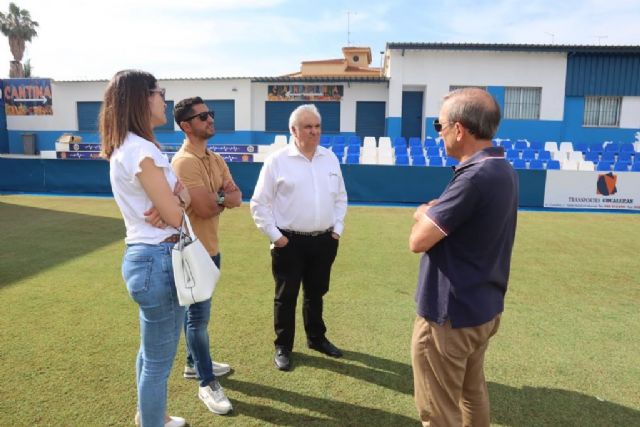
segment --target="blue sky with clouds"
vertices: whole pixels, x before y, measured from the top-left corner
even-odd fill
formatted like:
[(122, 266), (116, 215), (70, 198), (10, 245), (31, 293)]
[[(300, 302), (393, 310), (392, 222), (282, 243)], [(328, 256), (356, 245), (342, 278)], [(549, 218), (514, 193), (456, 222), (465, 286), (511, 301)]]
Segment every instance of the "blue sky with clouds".
[[(297, 1), (275, 0), (210, 0), (192, 1), (160, 0), (15, 0), (17, 5), (30, 11), (33, 19), (40, 23), (39, 34), (27, 47), (25, 59), (30, 57), (34, 75), (59, 80), (82, 79), (108, 79), (120, 68), (139, 68), (150, 71), (160, 78), (203, 77), (273, 76), (298, 71), (301, 61), (340, 58), (342, 47), (347, 45), (347, 10), (351, 45), (372, 47), (373, 67), (380, 64), (380, 53), (388, 42), (461, 42), (571, 44), (640, 45), (640, 3), (636, 0), (528, 0), (438, 0)], [(6, 37), (0, 40), (0, 77), (7, 77), (11, 57)], [(0, 10), (7, 11), (9, 2), (2, 0)]]

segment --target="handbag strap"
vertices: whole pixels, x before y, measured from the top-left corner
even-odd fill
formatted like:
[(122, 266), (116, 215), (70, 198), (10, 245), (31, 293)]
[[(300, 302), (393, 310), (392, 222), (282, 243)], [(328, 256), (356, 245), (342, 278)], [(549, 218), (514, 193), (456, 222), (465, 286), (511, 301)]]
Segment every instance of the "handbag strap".
[[(182, 224), (178, 230), (180, 235), (179, 240), (181, 248), (183, 246), (186, 236), (192, 241), (196, 239), (195, 234), (192, 227), (188, 216), (183, 209), (183, 219)], [(185, 227), (188, 234), (185, 231)]]

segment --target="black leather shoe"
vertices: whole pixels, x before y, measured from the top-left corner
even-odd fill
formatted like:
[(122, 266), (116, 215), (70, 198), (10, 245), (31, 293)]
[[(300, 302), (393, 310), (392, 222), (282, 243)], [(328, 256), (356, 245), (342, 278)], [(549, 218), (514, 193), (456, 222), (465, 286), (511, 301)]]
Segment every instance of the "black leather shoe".
[(280, 370), (285, 371), (289, 371), (291, 367), (290, 353), (291, 352), (283, 348), (276, 348), (274, 360), (275, 366)]
[(309, 343), (308, 346), (310, 348), (318, 351), (327, 355), (331, 357), (339, 358), (343, 356), (343, 352), (335, 346), (329, 341), (325, 339), (325, 340), (315, 343)]

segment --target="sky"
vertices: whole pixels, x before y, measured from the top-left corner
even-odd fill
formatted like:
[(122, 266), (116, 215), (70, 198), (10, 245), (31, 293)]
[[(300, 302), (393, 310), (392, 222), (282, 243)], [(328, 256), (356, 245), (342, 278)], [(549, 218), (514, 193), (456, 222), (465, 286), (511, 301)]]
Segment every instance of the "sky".
[[(372, 48), (372, 66), (379, 66), (387, 42), (526, 43), (543, 44), (640, 45), (640, 0), (438, 0), (363, 0), (318, 0), (314, 1), (268, 0), (14, 0), (18, 6), (29, 11), (33, 20), (39, 23), (38, 34), (27, 47), (23, 60), (30, 59), (34, 77), (44, 77), (56, 80), (108, 80), (118, 69), (135, 68), (151, 72), (158, 78), (250, 77), (277, 76), (299, 71), (301, 61), (342, 58), (342, 46), (364, 46)], [(0, 37), (0, 78), (8, 78), (10, 55), (7, 37)], [(9, 1), (1, 0), (0, 11), (8, 12)]]

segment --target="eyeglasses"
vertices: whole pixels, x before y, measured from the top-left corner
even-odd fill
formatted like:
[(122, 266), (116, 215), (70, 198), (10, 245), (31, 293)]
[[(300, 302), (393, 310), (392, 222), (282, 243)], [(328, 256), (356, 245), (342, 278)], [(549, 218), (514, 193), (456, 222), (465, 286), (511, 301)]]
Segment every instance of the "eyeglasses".
[(202, 121), (206, 121), (210, 116), (212, 118), (210, 119), (215, 119), (215, 115), (214, 111), (205, 111), (207, 112), (202, 112), (186, 118), (180, 121), (189, 121), (197, 117), (198, 118)]
[(439, 119), (435, 119), (433, 125), (436, 132), (441, 132), (446, 126), (447, 125), (451, 124), (453, 122), (447, 122), (443, 123), (439, 122)]
[(164, 98), (165, 100), (166, 90), (165, 88), (157, 88), (155, 89), (149, 89), (149, 92), (154, 93), (159, 93), (163, 100)]

